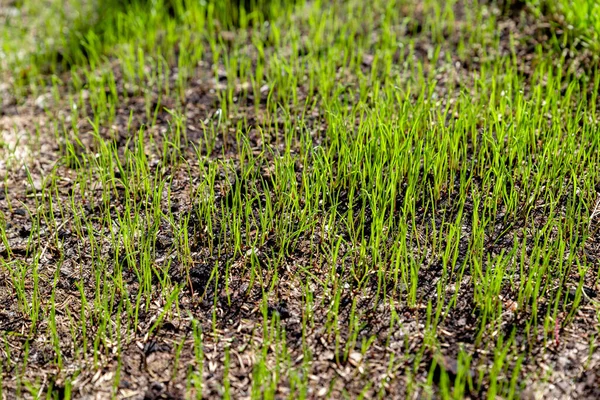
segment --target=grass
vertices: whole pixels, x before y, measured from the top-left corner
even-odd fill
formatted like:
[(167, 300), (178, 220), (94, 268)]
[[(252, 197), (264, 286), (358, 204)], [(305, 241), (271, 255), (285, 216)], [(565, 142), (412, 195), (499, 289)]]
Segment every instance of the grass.
[[(283, 7), (276, 1), (233, 10), (220, 2), (157, 1), (100, 11), (87, 1), (48, 2), (48, 8), (34, 8), (35, 2), (24, 0), (10, 9), (2, 27), (1, 72), (10, 84), (0, 93), (5, 110), (0, 127), (7, 135), (1, 147), (4, 195), (0, 201), (0, 297), (6, 306), (0, 313), (0, 397), (77, 398), (91, 394), (107, 397), (338, 398), (376, 397), (517, 398), (530, 393), (553, 395), (551, 384), (560, 380), (562, 355), (592, 374), (598, 358), (593, 344), (598, 332), (598, 218), (599, 148), (597, 98), (600, 76), (578, 44), (596, 45), (598, 25), (585, 11), (596, 5), (583, 0), (579, 8), (531, 3), (511, 17), (496, 3), (450, 1), (296, 2)], [(581, 373), (568, 376), (570, 394), (593, 396)]]

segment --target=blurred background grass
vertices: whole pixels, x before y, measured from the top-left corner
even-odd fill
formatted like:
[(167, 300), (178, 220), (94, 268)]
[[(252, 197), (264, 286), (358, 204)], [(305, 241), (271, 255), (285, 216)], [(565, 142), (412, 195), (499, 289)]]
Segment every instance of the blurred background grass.
[[(114, 51), (123, 43), (129, 43), (150, 54), (156, 53), (157, 47), (176, 47), (174, 32), (180, 29), (195, 29), (197, 38), (206, 34), (205, 23), (211, 27), (210, 32), (232, 31), (256, 24), (263, 24), (272, 17), (288, 15), (293, 6), (300, 6), (303, 0), (56, 0), (12, 0), (0, 5), (0, 78), (18, 94), (35, 93), (37, 87), (47, 84), (50, 76), (83, 66), (97, 66), (104, 60), (119, 53)], [(591, 48), (593, 52), (599, 49), (600, 16), (600, 2), (593, 0), (508, 0), (497, 3), (507, 13), (527, 7), (530, 12), (554, 16), (553, 21), (571, 34), (563, 35), (563, 40), (572, 40), (576, 46)]]
[(43, 75), (56, 74), (78, 66), (98, 64), (103, 57), (110, 56), (114, 47), (125, 42), (134, 43), (148, 52), (165, 37), (170, 29), (182, 29), (196, 26), (199, 19), (215, 25), (220, 30), (231, 30), (265, 22), (272, 15), (279, 15), (289, 9), (291, 5), (301, 3), (297, 0), (218, 0), (214, 1), (172, 0), (19, 0), (0, 5), (0, 70), (14, 84), (21, 86), (37, 80)]

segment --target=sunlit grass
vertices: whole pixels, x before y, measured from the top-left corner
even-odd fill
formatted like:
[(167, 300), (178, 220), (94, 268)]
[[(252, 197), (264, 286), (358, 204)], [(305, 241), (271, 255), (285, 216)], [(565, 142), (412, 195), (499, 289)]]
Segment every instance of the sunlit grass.
[[(173, 381), (183, 370), (187, 397), (206, 395), (208, 371), (222, 373), (219, 396), (233, 397), (230, 372), (237, 360), (222, 330), (231, 327), (216, 311), (225, 304), (237, 308), (240, 295), (255, 307), (248, 394), (255, 398), (276, 398), (286, 386), (288, 398), (315, 397), (311, 379), (317, 335), (331, 348), (333, 364), (355, 366), (365, 393), (387, 394), (385, 385), (402, 376), (406, 393), (461, 399), (469, 393), (516, 398), (521, 390), (527, 351), (556, 342), (556, 328), (569, 324), (584, 298), (583, 287), (598, 282), (593, 263), (582, 254), (598, 232), (594, 219), (600, 158), (596, 99), (600, 74), (564, 72), (560, 57), (538, 44), (525, 74), (518, 54), (499, 55), (498, 8), (431, 1), (311, 2), (280, 8), (276, 2), (233, 14), (219, 2), (174, 1), (174, 17), (162, 1), (115, 10), (102, 25), (86, 25), (71, 36), (64, 33), (73, 22), (62, 18), (40, 30), (58, 35), (48, 53), (10, 58), (6, 65), (22, 72), (13, 76), (11, 91), (19, 100), (49, 92), (54, 104), (46, 107), (48, 140), (56, 141), (60, 160), (28, 198), (8, 187), (6, 201), (23, 210), (32, 226), (17, 249), (8, 235), (11, 215), (2, 215), (0, 269), (27, 329), (0, 337), (6, 350), (0, 370), (15, 377), (15, 394), (68, 394), (79, 375), (118, 363), (109, 385), (118, 394), (122, 357), (129, 345), (146, 344), (168, 321), (184, 321), (186, 333), (173, 344)], [(475, 322), (469, 349), (456, 348), (456, 372), (444, 365), (442, 331), (460, 310)], [(57, 386), (36, 379), (29, 372), (29, 345), (42, 337), (52, 350)], [(272, 306), (288, 295), (296, 308), (301, 336), (290, 338), (282, 311)], [(203, 116), (187, 117), (196, 80), (205, 85)], [(4, 54), (14, 54), (25, 38), (6, 25), (2, 31)], [(385, 379), (375, 380), (367, 369), (377, 353), (389, 368)], [(208, 343), (223, 349), (223, 360), (207, 359)], [(376, 323), (388, 327), (384, 337), (370, 330), (377, 312)], [(413, 321), (420, 327), (405, 337), (395, 337)], [(207, 271), (200, 284), (194, 274), (200, 265)], [(320, 394), (334, 396), (334, 382)], [(471, 69), (460, 67), (474, 59), (479, 58)], [(26, 0), (21, 10), (34, 13)]]

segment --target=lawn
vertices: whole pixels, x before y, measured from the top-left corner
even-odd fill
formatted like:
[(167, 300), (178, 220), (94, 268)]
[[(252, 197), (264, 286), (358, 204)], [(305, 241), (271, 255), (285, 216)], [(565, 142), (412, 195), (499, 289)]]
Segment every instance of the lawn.
[(0, 399), (145, 399), (216, 398), (234, 399), (507, 398), (600, 398), (600, 365), (600, 137), (597, 104), (600, 82), (600, 4), (590, 0), (368, 0), (0, 0)]

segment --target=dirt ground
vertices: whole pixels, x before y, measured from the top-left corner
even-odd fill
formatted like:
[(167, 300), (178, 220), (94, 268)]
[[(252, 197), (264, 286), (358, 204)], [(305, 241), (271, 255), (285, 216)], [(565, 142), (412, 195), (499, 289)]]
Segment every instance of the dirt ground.
[[(193, 147), (185, 149), (190, 163), (184, 167), (160, 171), (156, 149), (147, 149), (156, 173), (171, 174), (171, 200), (162, 202), (180, 219), (190, 216), (191, 252), (194, 263), (189, 279), (172, 253), (173, 231), (166, 223), (160, 226), (155, 264), (168, 268), (166, 274), (174, 283), (190, 280), (192, 289), (179, 294), (179, 310), (168, 314), (152, 334), (148, 334), (167, 305), (157, 300), (151, 302), (148, 312), (139, 315), (140, 326), (117, 356), (116, 344), (107, 343), (95, 354), (74, 354), (70, 319), (85, 325), (93, 337), (94, 314), (80, 315), (82, 291), (92, 300), (97, 284), (90, 271), (92, 245), (81, 241), (73, 227), (73, 217), (68, 212), (57, 218), (61, 230), (48, 231), (39, 208), (39, 198), (45, 177), (56, 168), (60, 177), (56, 199), (67, 203), (76, 187), (76, 169), (61, 162), (61, 144), (53, 132), (53, 121), (68, 114), (66, 102), (54, 100), (49, 94), (29, 98), (21, 104), (5, 95), (0, 112), (0, 178), (0, 209), (6, 221), (9, 250), (0, 244), (0, 258), (31, 263), (39, 255), (39, 281), (27, 274), (25, 287), (37, 287), (43, 299), (50, 299), (55, 278), (56, 318), (64, 364), (60, 368), (54, 362), (55, 350), (43, 322), (37, 333), (28, 334), (32, 322), (22, 316), (7, 270), (0, 270), (0, 357), (10, 351), (13, 366), (5, 366), (1, 373), (5, 399), (19, 398), (16, 388), (18, 375), (52, 386), (59, 397), (64, 394), (65, 377), (80, 371), (71, 386), (74, 398), (180, 399), (186, 395), (188, 370), (196, 368), (192, 316), (201, 323), (204, 354), (203, 395), (208, 398), (222, 398), (225, 358), (229, 357), (228, 377), (232, 399), (250, 398), (252, 370), (259, 358), (265, 328), (260, 287), (248, 290), (249, 272), (242, 266), (253, 253), (262, 261), (277, 259), (275, 237), (260, 249), (247, 248), (246, 256), (235, 258), (224, 250), (220, 259), (209, 255), (209, 237), (194, 229), (194, 207), (189, 196), (196, 189), (188, 177), (188, 169), (201, 173)], [(308, 374), (309, 398), (405, 397), (407, 388), (432, 380), (435, 386), (440, 374), (428, 378), (434, 358), (433, 354), (419, 354), (427, 334), (425, 328), (427, 300), (434, 299), (442, 265), (431, 259), (430, 264), (420, 270), (417, 307), (377, 302), (377, 286), (357, 294), (348, 286), (340, 303), (340, 323), (349, 322), (351, 312), (357, 313), (363, 325), (358, 340), (375, 336), (376, 340), (364, 356), (356, 348), (345, 362), (337, 358), (335, 338), (326, 330), (327, 301), (314, 301), (315, 324), (303, 335), (311, 351)], [(526, 388), (519, 396), (525, 399), (600, 398), (600, 353), (594, 349), (597, 332), (596, 271), (590, 271), (585, 283), (589, 296), (566, 323), (558, 320), (553, 338), (530, 342), (516, 313), (503, 328), (507, 332), (516, 327), (515, 340), (523, 349), (520, 383)], [(291, 365), (300, 366), (307, 355), (302, 352), (304, 288), (307, 284), (315, 299), (323, 300), (322, 288), (304, 271), (314, 237), (300, 237), (294, 252), (282, 258), (278, 273), (278, 289), (269, 297), (267, 314), (278, 315), (285, 332)], [(476, 344), (477, 318), (467, 272), (462, 281), (447, 286), (459, 292), (459, 304), (436, 330), (444, 357), (438, 360), (452, 380), (460, 348), (472, 354), (472, 374), (490, 367), (488, 342), (496, 340), (492, 332), (483, 343)], [(516, 53), (520, 71), (526, 76), (535, 61), (535, 45), (545, 45), (551, 20), (538, 20), (519, 9), (499, 15), (500, 48), (485, 51), (488, 57), (507, 57), (512, 53), (509, 34), (518, 39)], [(218, 106), (225, 73), (215, 80), (210, 63), (200, 64), (186, 92), (185, 113), (189, 142), (200, 143), (202, 132), (198, 121), (210, 121)], [(456, 56), (456, 44), (449, 37), (437, 62), (447, 66), (445, 75), (439, 77), (438, 96), (448, 100), (455, 94), (446, 91), (452, 82), (467, 88), (478, 70), (477, 51), (466, 60)], [(117, 147), (126, 146), (129, 132), (146, 123), (143, 98), (132, 96), (125, 100), (125, 83), (118, 77), (121, 102), (113, 128)], [(228, 115), (232, 131), (243, 118), (253, 127), (263, 123), (264, 114), (239, 84), (240, 115)], [(175, 107), (176, 100), (165, 100), (153, 133), (158, 144), (172, 117), (164, 109)], [(317, 105), (309, 118), (316, 144), (323, 139), (326, 121)], [(61, 237), (63, 248), (55, 248), (50, 241), (29, 242), (33, 221), (40, 222), (42, 235)], [(236, 166), (235, 146), (220, 139), (213, 153)], [(526, 235), (528, 231), (515, 228), (488, 248), (491, 255), (512, 244), (513, 235)], [(96, 211), (91, 205), (101, 202), (92, 191), (76, 196), (81, 203), (81, 212), (92, 217)], [(570, 69), (586, 71), (594, 57), (583, 51), (570, 58)], [(230, 282), (215, 285), (211, 275), (214, 264), (230, 266)], [(600, 259), (600, 233), (586, 244), (584, 257), (591, 261)], [(432, 46), (426, 36), (413, 31), (418, 57), (425, 59)], [(225, 200), (234, 189), (229, 186), (227, 171), (217, 177), (216, 195)], [(96, 246), (108, 258), (115, 252), (99, 223)], [(77, 122), (85, 146), (93, 146), (91, 126), (84, 120)], [(123, 278), (133, 289), (139, 283), (125, 260), (122, 267)], [(258, 152), (265, 138), (255, 130), (249, 132), (250, 143)], [(276, 365), (281, 350), (274, 345), (266, 356), (267, 365)], [(326, 262), (310, 266), (312, 275), (329, 274)], [(277, 387), (276, 398), (288, 395), (292, 377)], [(111, 201), (115, 214), (122, 212), (125, 200), (116, 195)], [(424, 214), (418, 225), (424, 228), (440, 216)], [(469, 232), (465, 229), (459, 258), (465, 256)], [(516, 293), (502, 293), (504, 304), (516, 301)], [(24, 371), (18, 371), (24, 351), (28, 351), (28, 363)], [(446, 198), (441, 203), (451, 210), (454, 199)], [(325, 221), (316, 221), (317, 231), (325, 230)], [(575, 272), (569, 288), (576, 287), (579, 277)], [(131, 109), (134, 116), (132, 129), (127, 129)], [(472, 392), (470, 398), (483, 398), (484, 392)], [(402, 329), (389, 330), (394, 320)], [(429, 394), (418, 389), (415, 399)], [(115, 319), (125, 311), (113, 309)], [(111, 386), (118, 373), (119, 387)], [(263, 281), (269, 283), (273, 276), (262, 276)], [(369, 69), (369, 59), (365, 59), (364, 68)], [(390, 355), (396, 361), (390, 369)], [(263, 107), (268, 92), (264, 91)]]

